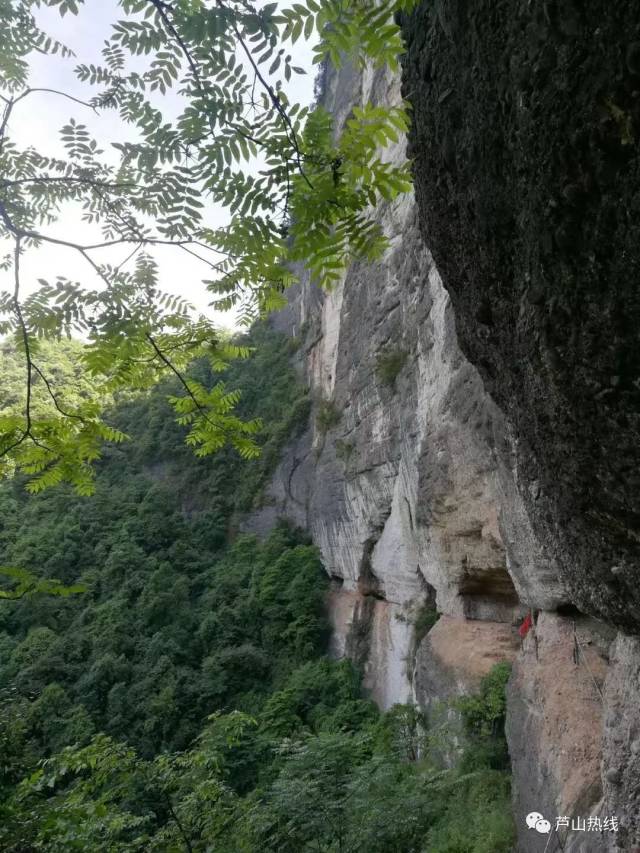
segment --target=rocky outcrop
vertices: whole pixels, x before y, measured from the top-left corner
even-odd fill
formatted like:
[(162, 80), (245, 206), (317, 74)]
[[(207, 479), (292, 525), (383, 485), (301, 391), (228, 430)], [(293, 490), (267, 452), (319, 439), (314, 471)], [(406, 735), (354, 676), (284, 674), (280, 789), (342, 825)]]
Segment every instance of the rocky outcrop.
[(640, 17), (635, 0), (559, 0), (533, 3), (528, 0), (440, 0), (421, 4), (403, 25), (408, 42), (403, 93), (412, 101), (414, 120), (411, 136), (421, 228), (452, 299), (460, 345), (513, 428), (519, 491), (537, 538), (558, 567), (565, 586), (579, 608), (634, 633), (640, 629), (640, 587), (636, 581), (640, 556), (640, 289), (640, 62)]
[(428, 710), (433, 705), (478, 691), (482, 678), (488, 674), (494, 665), (503, 661), (513, 661), (520, 646), (517, 637), (510, 624), (442, 615), (422, 642), (417, 652), (414, 668), (415, 698), (421, 707)]
[[(640, 552), (639, 464), (640, 460), (640, 296), (637, 286), (639, 270), (640, 128), (640, 15), (632, 0), (612, 4), (599, 0), (531, 3), (527, 0), (438, 0), (420, 5), (403, 23), (408, 46), (404, 67), (404, 95), (412, 101), (414, 119), (409, 148), (414, 160), (420, 227), (451, 297), (460, 348), (480, 373), (484, 386), (505, 416), (513, 457), (511, 491), (502, 513), (522, 512), (574, 608), (633, 634), (640, 629), (638, 571)], [(545, 614), (538, 624), (538, 660), (527, 650), (516, 662), (509, 693), (509, 739), (513, 763), (520, 850), (540, 850), (536, 833), (527, 832), (521, 819), (526, 811), (593, 810), (619, 817), (620, 833), (598, 839), (570, 835), (565, 850), (630, 850), (638, 841), (640, 783), (636, 744), (640, 716), (637, 641), (621, 633), (608, 660), (606, 629), (584, 628), (591, 637), (604, 636), (591, 662), (602, 696), (590, 695), (580, 664), (571, 671), (571, 630), (565, 618)], [(527, 600), (547, 612), (550, 604), (537, 599), (538, 586)]]
[[(592, 73), (591, 60), (574, 43), (592, 15), (566, 1), (551, 3), (439, 0), (423, 5), (405, 24), (409, 42), (404, 91), (416, 108), (411, 152), (415, 159), (418, 207), (409, 196), (382, 207), (379, 218), (391, 247), (378, 265), (354, 264), (331, 293), (320, 293), (303, 277), (274, 323), (299, 341), (299, 366), (315, 397), (310, 428), (287, 449), (273, 479), (266, 504), (246, 524), (260, 533), (282, 514), (310, 531), (332, 579), (333, 652), (361, 662), (370, 692), (382, 707), (413, 700), (429, 712), (476, 687), (498, 660), (515, 661), (507, 702), (519, 851), (556, 850), (631, 850), (639, 820), (638, 641), (611, 628), (636, 629), (636, 507), (634, 503), (636, 403), (629, 318), (636, 317), (637, 297), (628, 291), (637, 267), (636, 226), (622, 227), (636, 201), (619, 182), (633, 173), (635, 153), (615, 135), (635, 126), (635, 109), (627, 97), (628, 69), (604, 63), (616, 82), (594, 135), (578, 138), (579, 158), (548, 155), (567, 128), (558, 119), (575, 87), (567, 75)], [(324, 100), (340, 127), (354, 105), (368, 100), (393, 104), (400, 96), (399, 81), (384, 72), (347, 67), (326, 73)], [(618, 834), (565, 833), (551, 839), (527, 829), (523, 817), (533, 810), (554, 818), (618, 816)], [(570, 247), (561, 230), (577, 209), (573, 183), (587, 181), (583, 230)], [(529, 609), (540, 615), (522, 650), (514, 627)], [(628, 20), (627, 3), (602, 11), (602, 28)], [(589, 154), (602, 142), (619, 166), (600, 154), (590, 185), (587, 180)], [(616, 194), (625, 199), (625, 215), (610, 212)], [(425, 611), (441, 616), (423, 636)], [(598, 55), (611, 57), (611, 48), (597, 35)], [(575, 129), (589, 111), (582, 98)], [(557, 88), (541, 94), (543, 80)]]
[(640, 849), (640, 639), (619, 635), (611, 651), (611, 665), (604, 690), (605, 722), (602, 763), (603, 771), (604, 800), (611, 814), (619, 815), (621, 826), (617, 849), (621, 851)]
[[(514, 626), (528, 606), (553, 609), (569, 600), (552, 561), (546, 558), (534, 535), (518, 490), (513, 444), (506, 421), (484, 388), (481, 378), (459, 349), (451, 303), (429, 252), (422, 241), (414, 201), (407, 197), (382, 209), (381, 220), (391, 247), (379, 265), (354, 265), (333, 292), (323, 295), (306, 281), (291, 290), (288, 309), (274, 319), (278, 327), (299, 340), (300, 367), (316, 398), (310, 428), (288, 448), (271, 483), (267, 504), (247, 522), (251, 529), (261, 532), (282, 514), (311, 531), (333, 583), (328, 605), (333, 624), (333, 654), (349, 656), (363, 665), (366, 685), (381, 707), (414, 700), (433, 715), (453, 698), (474, 691), (495, 662), (514, 658), (520, 646)], [(399, 81), (380, 72), (362, 77), (348, 67), (328, 74), (326, 99), (334, 114), (344, 120), (353, 104), (370, 98), (386, 104), (399, 98)], [(420, 625), (425, 608), (442, 615), (424, 637)]]
[(551, 848), (594, 853), (608, 849), (609, 834), (561, 828), (558, 833), (561, 844), (555, 842), (555, 830), (558, 816), (568, 816), (572, 821), (590, 816), (604, 817), (600, 768), (603, 749), (603, 686), (608, 664), (607, 655), (613, 632), (608, 631), (593, 620), (567, 618), (556, 614), (541, 614), (534, 631), (527, 636), (522, 654), (516, 660), (509, 685), (507, 731), (514, 777), (513, 791), (519, 852), (526, 853), (544, 850), (547, 839), (527, 826), (525, 817), (534, 810), (541, 813), (552, 823), (555, 843)]
[[(371, 634), (358, 642), (373, 692), (385, 706), (413, 694), (412, 624), (422, 605), (430, 599), (439, 612), (451, 617), (483, 620), (511, 626), (527, 605), (552, 608), (568, 600), (554, 567), (538, 546), (514, 481), (514, 455), (505, 420), (485, 390), (477, 371), (463, 356), (458, 346), (451, 304), (429, 252), (422, 242), (413, 199), (407, 196), (383, 208), (380, 218), (391, 246), (381, 264), (352, 266), (333, 292), (323, 295), (306, 282), (291, 291), (289, 308), (276, 319), (278, 327), (301, 339), (301, 366), (316, 397), (311, 428), (285, 455), (270, 489), (270, 504), (250, 520), (251, 529), (260, 530), (282, 513), (310, 530), (331, 576), (341, 584), (334, 601), (342, 600), (335, 646), (346, 650), (353, 625), (364, 635), (362, 612), (371, 615)], [(368, 99), (388, 103), (399, 99), (399, 81), (382, 72), (361, 76), (348, 67), (328, 75), (326, 101), (336, 116), (345, 118), (352, 105)], [(367, 597), (375, 602), (364, 608)]]

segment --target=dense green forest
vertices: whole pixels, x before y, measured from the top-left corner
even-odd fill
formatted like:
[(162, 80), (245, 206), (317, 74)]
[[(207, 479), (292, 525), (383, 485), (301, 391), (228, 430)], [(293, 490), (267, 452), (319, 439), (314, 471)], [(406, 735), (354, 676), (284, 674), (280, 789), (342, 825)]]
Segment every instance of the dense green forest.
[[(317, 552), (301, 533), (282, 524), (263, 542), (240, 532), (243, 515), (264, 500), (264, 486), (286, 440), (306, 425), (311, 406), (290, 365), (292, 343), (258, 325), (245, 342), (255, 347), (252, 357), (234, 362), (223, 377), (229, 389), (241, 388), (240, 416), (262, 419), (260, 458), (244, 461), (231, 449), (197, 460), (171, 415), (167, 395), (176, 392), (170, 383), (142, 396), (107, 401), (109, 422), (131, 438), (107, 450), (98, 465), (95, 495), (81, 498), (65, 485), (30, 496), (20, 474), (0, 485), (0, 566), (24, 568), (35, 575), (85, 590), (68, 596), (37, 594), (0, 602), (0, 849), (9, 853), (36, 851), (253, 851), (375, 853), (499, 853), (511, 847), (508, 762), (503, 730), (506, 666), (497, 667), (485, 681), (480, 694), (458, 703), (464, 745), (455, 768), (446, 770), (435, 757), (454, 748), (447, 726), (432, 727), (415, 708), (401, 705), (382, 715), (364, 693), (356, 666), (327, 658), (326, 576)], [(39, 360), (72, 396), (84, 394), (73, 342), (42, 345)], [(1, 352), (0, 401), (8, 408), (21, 398), (21, 363), (7, 344)], [(209, 366), (196, 362), (191, 375), (207, 384)]]

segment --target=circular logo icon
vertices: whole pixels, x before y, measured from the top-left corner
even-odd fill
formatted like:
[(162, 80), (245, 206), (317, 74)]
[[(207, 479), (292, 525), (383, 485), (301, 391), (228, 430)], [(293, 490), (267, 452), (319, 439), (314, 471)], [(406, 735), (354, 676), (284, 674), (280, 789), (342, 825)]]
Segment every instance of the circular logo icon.
[(538, 821), (543, 820), (543, 815), (539, 813), (535, 812), (530, 812), (526, 817), (526, 823), (529, 829), (535, 828)]

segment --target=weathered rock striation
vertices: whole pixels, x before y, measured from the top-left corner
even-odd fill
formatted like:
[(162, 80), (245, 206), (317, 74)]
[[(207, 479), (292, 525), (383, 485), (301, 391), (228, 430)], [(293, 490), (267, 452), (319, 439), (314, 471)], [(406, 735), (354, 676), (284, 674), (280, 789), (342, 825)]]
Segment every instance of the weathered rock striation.
[[(306, 281), (291, 289), (289, 305), (274, 322), (299, 341), (298, 361), (315, 398), (310, 428), (288, 447), (273, 478), (265, 505), (246, 525), (259, 532), (283, 515), (310, 530), (332, 579), (333, 652), (361, 662), (371, 692), (382, 707), (413, 700), (427, 710), (473, 689), (499, 659), (515, 662), (508, 692), (508, 730), (519, 852), (543, 850), (548, 839), (527, 829), (523, 816), (535, 809), (550, 818), (617, 815), (619, 834), (560, 833), (546, 849), (571, 851), (630, 850), (640, 842), (640, 668), (636, 572), (638, 552), (638, 365), (638, 219), (638, 97), (631, 3), (508, 3), (504, 0), (437, 0), (423, 5), (404, 24), (408, 40), (404, 88), (416, 111), (410, 151), (415, 161), (417, 203), (409, 196), (382, 208), (379, 216), (391, 246), (380, 264), (354, 264), (332, 293), (320, 293)], [(397, 103), (401, 83), (384, 71), (357, 72), (349, 66), (326, 73), (324, 101), (340, 126), (356, 103)], [(521, 647), (515, 626), (529, 608), (539, 613), (535, 630)], [(591, 96), (577, 97), (573, 74), (580, 83), (593, 77)], [(425, 615), (437, 610), (440, 617), (425, 634)], [(612, 47), (614, 27), (627, 40)], [(602, 8), (597, 26), (587, 5)]]
[[(381, 220), (392, 245), (382, 263), (353, 266), (335, 291), (323, 295), (306, 282), (292, 290), (289, 307), (276, 318), (277, 326), (300, 339), (301, 364), (316, 397), (311, 428), (287, 452), (272, 483), (268, 505), (249, 522), (254, 530), (269, 526), (278, 515), (285, 515), (310, 530), (334, 582), (335, 646), (362, 660), (373, 695), (385, 706), (411, 698), (419, 686), (412, 683), (421, 655), (431, 653), (415, 646), (412, 626), (422, 608), (431, 607), (458, 620), (480, 619), (512, 634), (509, 656), (515, 651), (511, 626), (531, 599), (552, 607), (568, 600), (553, 566), (539, 551), (513, 483), (513, 455), (502, 415), (486, 393), (478, 373), (462, 355), (458, 347), (450, 301), (430, 255), (422, 242), (413, 199), (407, 196), (381, 210)], [(338, 120), (345, 119), (353, 105), (370, 99), (387, 103), (399, 100), (399, 81), (382, 71), (364, 77), (347, 67), (328, 74), (326, 100)], [(484, 673), (492, 666), (491, 654), (486, 654)], [(501, 507), (516, 502), (507, 514)]]

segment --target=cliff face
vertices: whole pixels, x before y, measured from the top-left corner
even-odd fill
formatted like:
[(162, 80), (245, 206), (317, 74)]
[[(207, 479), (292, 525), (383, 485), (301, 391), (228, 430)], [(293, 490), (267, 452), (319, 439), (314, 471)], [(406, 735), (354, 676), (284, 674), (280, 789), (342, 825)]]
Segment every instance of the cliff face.
[[(639, 232), (640, 168), (640, 16), (636, 3), (568, 0), (533, 3), (523, 0), (442, 0), (423, 4), (403, 22), (408, 48), (404, 69), (404, 93), (415, 109), (409, 152), (414, 157), (419, 223), (452, 299), (460, 348), (480, 372), (484, 386), (505, 414), (513, 439), (515, 486), (536, 539), (555, 568), (571, 602), (578, 625), (595, 641), (607, 631), (583, 618), (577, 609), (633, 635), (639, 630), (640, 503), (638, 497), (640, 450)], [(632, 706), (638, 688), (636, 641), (622, 634), (610, 651), (602, 645), (602, 661), (592, 661), (594, 684), (605, 678), (594, 712), (574, 717), (576, 685), (570, 690), (565, 652), (571, 630), (566, 620), (548, 617), (539, 624), (541, 659), (519, 658), (510, 691), (510, 735), (518, 798), (534, 778), (548, 772), (556, 804), (567, 806), (568, 778), (560, 765), (570, 753), (589, 778), (602, 758), (603, 810), (621, 812), (620, 850), (638, 842), (640, 781), (636, 759), (640, 711)], [(592, 755), (575, 751), (569, 731), (579, 731), (589, 718), (591, 731), (606, 732)], [(573, 799), (584, 811), (590, 798), (585, 779)], [(521, 755), (533, 741), (535, 766)], [(566, 755), (555, 754), (567, 737)], [(549, 609), (533, 595), (534, 606)]]
[(635, 0), (537, 3), (526, 0), (451, 0), (425, 4), (404, 24), (408, 40), (404, 91), (415, 107), (410, 151), (416, 157), (416, 188), (422, 230), (453, 300), (460, 344), (514, 428), (521, 493), (537, 537), (554, 558), (572, 599), (581, 609), (632, 632), (640, 630), (640, 589), (636, 581), (640, 552), (640, 337), (640, 216), (640, 17)]
[[(549, 340), (549, 318), (560, 317), (574, 329), (573, 350), (583, 358), (580, 327), (553, 288), (540, 301), (530, 279), (511, 306), (512, 268), (489, 249), (514, 237), (508, 230), (496, 230), (490, 189), (501, 212), (507, 202), (498, 167), (492, 172), (497, 137), (480, 125), (472, 149), (484, 164), (475, 182), (451, 160), (444, 106), (455, 103), (459, 118), (473, 93), (442, 82), (431, 91), (440, 55), (454, 50), (456, 35), (446, 15), (458, 4), (440, 2), (421, 10), (405, 25), (410, 42), (404, 88), (417, 107), (413, 140), (419, 206), (408, 196), (380, 210), (380, 220), (392, 244), (381, 264), (353, 266), (333, 293), (322, 294), (305, 282), (291, 291), (289, 308), (276, 318), (277, 326), (300, 340), (299, 361), (315, 396), (311, 427), (286, 452), (271, 484), (268, 503), (247, 524), (258, 533), (283, 514), (310, 531), (333, 581), (330, 599), (335, 655), (349, 655), (364, 665), (367, 684), (381, 707), (414, 700), (427, 710), (442, 700), (473, 690), (497, 660), (515, 661), (507, 702), (519, 851), (542, 851), (548, 838), (526, 829), (525, 814), (540, 810), (553, 822), (556, 816), (618, 815), (623, 826), (618, 849), (613, 836), (562, 835), (564, 850), (627, 850), (638, 829), (638, 648), (635, 639), (617, 632), (607, 622), (629, 629), (635, 616), (623, 594), (634, 553), (630, 513), (622, 536), (620, 502), (609, 506), (606, 522), (601, 498), (589, 509), (584, 466), (593, 441), (602, 443), (593, 459), (594, 487), (603, 482), (609, 438), (589, 437), (588, 409), (578, 408), (569, 416), (573, 391), (566, 384), (559, 414), (560, 380), (549, 385), (552, 368), (530, 349)], [(400, 82), (381, 72), (358, 73), (349, 67), (327, 75), (325, 101), (340, 125), (354, 105), (369, 100), (393, 104), (400, 96)], [(486, 227), (471, 234), (459, 228), (459, 179), (486, 216)], [(612, 390), (598, 398), (605, 407), (630, 405), (627, 367)], [(521, 649), (515, 626), (530, 607), (541, 612), (536, 629)], [(536, 436), (552, 435), (557, 420), (563, 421), (552, 453), (541, 461)], [(629, 423), (621, 417), (622, 453), (629, 452)], [(588, 333), (591, 348), (600, 340), (594, 313)], [(471, 62), (470, 80), (480, 73), (479, 58), (462, 58)], [(449, 165), (434, 172), (436, 149)], [(627, 485), (618, 479), (616, 494), (621, 501)], [(475, 102), (467, 108), (473, 117), (483, 109)], [(429, 631), (429, 613), (441, 614)], [(598, 296), (583, 309), (596, 312)], [(622, 569), (611, 574), (613, 556)]]

